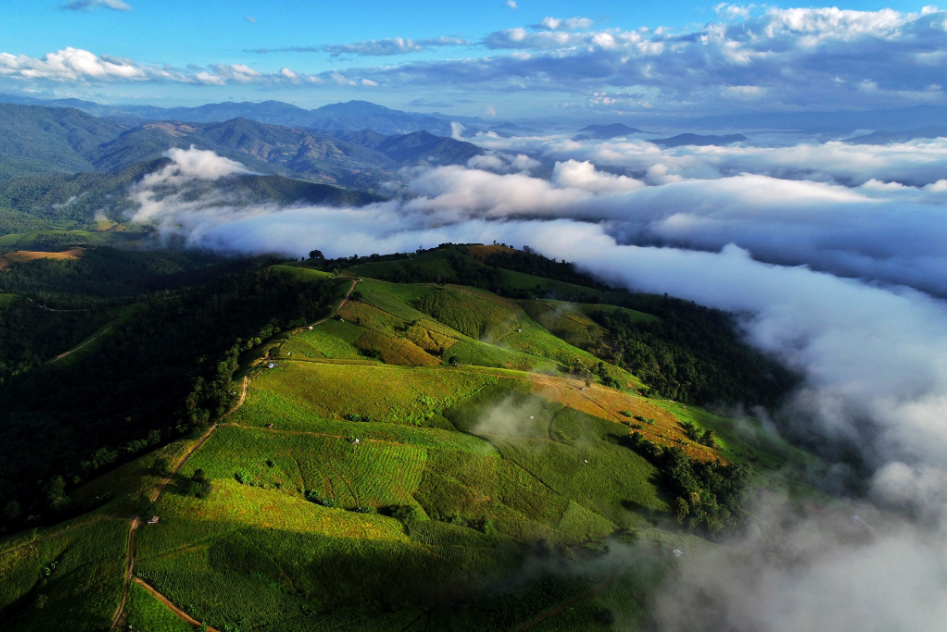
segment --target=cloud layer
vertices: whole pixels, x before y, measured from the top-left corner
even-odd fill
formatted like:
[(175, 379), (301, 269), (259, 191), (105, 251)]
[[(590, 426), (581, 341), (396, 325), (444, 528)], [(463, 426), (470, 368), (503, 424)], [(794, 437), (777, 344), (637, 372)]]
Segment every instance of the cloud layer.
[[(805, 382), (779, 416), (795, 424), (807, 419), (825, 435), (849, 439), (875, 471), (870, 496), (881, 507), (912, 512), (913, 520), (883, 513), (866, 501), (854, 503), (848, 516), (838, 507), (809, 515), (787, 510), (785, 502), (758, 508), (759, 519), (747, 537), (726, 547), (687, 548), (668, 587), (658, 595), (653, 609), (658, 629), (784, 632), (831, 630), (862, 632), (866, 629), (938, 629), (947, 612), (947, 401), (947, 304), (917, 290), (850, 279), (798, 265), (778, 265), (754, 260), (751, 250), (731, 244), (707, 250), (628, 244), (615, 234), (648, 199), (634, 196), (662, 196), (697, 219), (723, 217), (731, 224), (723, 233), (745, 238), (775, 231), (755, 229), (761, 215), (791, 224), (799, 216), (841, 239), (847, 227), (871, 216), (878, 202), (861, 191), (826, 183), (791, 181), (753, 175), (655, 183), (605, 172), (584, 161), (560, 161), (546, 181), (510, 169), (510, 157), (497, 156), (506, 173), (448, 166), (416, 172), (406, 198), (360, 208), (245, 206), (223, 194), (202, 197), (160, 194), (169, 187), (241, 172), (240, 166), (208, 152), (176, 151), (172, 164), (140, 184), (135, 193), (143, 203), (137, 219), (155, 221), (163, 234), (181, 236), (192, 246), (239, 253), (283, 252), (300, 256), (317, 247), (330, 257), (412, 250), (445, 242), (500, 242), (531, 246), (547, 256), (575, 261), (593, 274), (633, 290), (669, 294), (740, 314), (749, 343), (800, 371)], [(715, 188), (700, 214), (687, 207)], [(917, 220), (932, 230), (944, 224), (938, 215)], [(854, 252), (861, 241), (872, 235), (870, 229), (850, 240)], [(891, 230), (893, 223), (884, 220), (877, 231)], [(768, 191), (768, 200), (755, 198), (755, 191)], [(813, 253), (824, 246), (812, 238)]]
[[(502, 93), (527, 89), (568, 95), (586, 107), (620, 113), (662, 111), (709, 113), (737, 110), (858, 109), (945, 102), (942, 67), (947, 55), (947, 12), (928, 6), (919, 12), (841, 10), (834, 8), (760, 8), (718, 4), (717, 20), (688, 30), (651, 29), (634, 24), (600, 29), (585, 17), (546, 17), (541, 23), (491, 32), (479, 40), (484, 56), (338, 70), (339, 74), (364, 85), (376, 84), (394, 88), (455, 87), (471, 92)], [(196, 84), (221, 82), (305, 85), (320, 81), (332, 86), (332, 72), (310, 73), (292, 71), (294, 82), (281, 69), (227, 74), (238, 63), (197, 64), (209, 70), (172, 69), (118, 58), (67, 48), (36, 58), (6, 52), (3, 57), (4, 75), (22, 79), (85, 82), (118, 81), (176, 81)], [(253, 49), (257, 52), (327, 52), (332, 56), (374, 57), (410, 54), (438, 47), (466, 45), (466, 39), (446, 36), (419, 40), (395, 37), (345, 44), (324, 44)], [(116, 0), (83, 0), (69, 5), (79, 9), (106, 6), (117, 10), (128, 6)]]

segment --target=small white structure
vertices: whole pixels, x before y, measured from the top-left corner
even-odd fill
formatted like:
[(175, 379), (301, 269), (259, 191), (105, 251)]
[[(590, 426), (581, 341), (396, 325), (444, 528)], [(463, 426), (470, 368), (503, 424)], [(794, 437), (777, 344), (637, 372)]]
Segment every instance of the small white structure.
[(583, 464), (587, 464), (590, 462), (586, 459), (584, 459), (583, 462)]
[(531, 420), (535, 419), (534, 418), (534, 415), (530, 415), (529, 418)]
[(152, 525), (156, 524), (160, 521), (158, 516), (154, 516), (148, 520), (146, 524)]
[(310, 330), (313, 330), (313, 326), (309, 326), (308, 329), (308, 330), (312, 331)]
[(275, 368), (276, 366), (276, 364), (272, 362), (271, 361), (268, 365), (268, 368), (271, 369)]
[(360, 444), (360, 440), (357, 438), (356, 437), (353, 441), (353, 444), (358, 445)]
[(683, 555), (683, 552), (679, 549), (674, 549), (672, 552), (672, 553), (675, 557), (679, 557)]

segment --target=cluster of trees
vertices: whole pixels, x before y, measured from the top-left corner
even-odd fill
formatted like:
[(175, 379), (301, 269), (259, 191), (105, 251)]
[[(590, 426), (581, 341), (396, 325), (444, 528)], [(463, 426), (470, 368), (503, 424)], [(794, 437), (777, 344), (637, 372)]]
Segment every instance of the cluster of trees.
[(610, 290), (609, 286), (598, 281), (589, 275), (578, 271), (575, 264), (564, 260), (558, 261), (540, 255), (525, 245), (522, 251), (499, 251), (491, 254), (483, 260), (488, 266), (506, 269), (549, 279), (600, 290)]
[(797, 382), (796, 376), (773, 360), (750, 348), (740, 340), (731, 316), (723, 312), (699, 307), (682, 301), (667, 300), (663, 306), (652, 310), (661, 320), (643, 322), (622, 311), (598, 313), (594, 318), (610, 332), (610, 342), (614, 355), (613, 361), (641, 378), (650, 388), (648, 395), (695, 403), (736, 402), (774, 406)]
[(627, 442), (630, 447), (653, 463), (660, 470), (663, 487), (674, 500), (674, 509), (679, 523), (693, 529), (702, 529), (712, 534), (734, 529), (744, 525), (748, 516), (745, 506), (747, 487), (751, 473), (749, 466), (742, 464), (725, 465), (718, 461), (701, 462), (690, 458), (678, 447), (663, 448), (634, 431), (629, 436)]
[(0, 389), (0, 507), (11, 508), (0, 515), (0, 528), (39, 524), (64, 517), (71, 511), (67, 490), (123, 461), (204, 426), (230, 407), (238, 389), (230, 382), (240, 353), (281, 329), (298, 326), (327, 314), (335, 290), (332, 282), (305, 280), (258, 263), (260, 269), (225, 276), (201, 286), (152, 298), (134, 308), (134, 314), (104, 337), (94, 353), (82, 354), (66, 365), (51, 364), (11, 378)]
[(0, 385), (4, 384), (9, 378), (26, 372), (72, 347), (89, 336), (112, 319), (112, 315), (104, 311), (72, 312), (56, 312), (45, 309), (40, 305), (21, 296), (0, 307)]
[(705, 446), (712, 447), (716, 446), (716, 441), (713, 430), (707, 429), (703, 431), (694, 424), (690, 422), (682, 421), (680, 424), (686, 436), (693, 441)]

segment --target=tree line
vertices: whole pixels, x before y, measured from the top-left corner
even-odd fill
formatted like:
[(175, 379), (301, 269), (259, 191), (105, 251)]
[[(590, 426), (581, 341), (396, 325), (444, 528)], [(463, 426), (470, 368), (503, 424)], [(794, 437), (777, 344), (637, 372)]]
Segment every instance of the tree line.
[(189, 290), (153, 297), (134, 308), (134, 314), (105, 337), (93, 353), (82, 354), (65, 366), (47, 365), (9, 379), (0, 388), (0, 525), (10, 528), (38, 525), (61, 519), (82, 508), (72, 506), (67, 491), (125, 461), (183, 435), (200, 430), (230, 407), (238, 390), (231, 382), (240, 354), (279, 331), (315, 320), (327, 313), (336, 288), (330, 280), (310, 281), (267, 266), (265, 261), (257, 261), (258, 269), (230, 274)]

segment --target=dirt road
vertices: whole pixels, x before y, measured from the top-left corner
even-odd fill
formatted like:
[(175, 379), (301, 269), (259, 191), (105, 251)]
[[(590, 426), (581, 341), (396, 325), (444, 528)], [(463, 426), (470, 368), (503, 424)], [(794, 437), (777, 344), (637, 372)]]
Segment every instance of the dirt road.
[[(201, 626), (199, 622), (182, 610), (151, 586), (139, 578), (135, 577), (133, 581), (147, 590), (180, 618), (194, 627)], [(208, 632), (218, 632), (215, 628), (207, 626)]]

